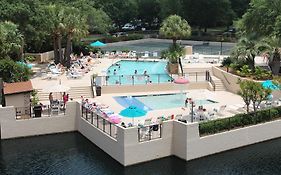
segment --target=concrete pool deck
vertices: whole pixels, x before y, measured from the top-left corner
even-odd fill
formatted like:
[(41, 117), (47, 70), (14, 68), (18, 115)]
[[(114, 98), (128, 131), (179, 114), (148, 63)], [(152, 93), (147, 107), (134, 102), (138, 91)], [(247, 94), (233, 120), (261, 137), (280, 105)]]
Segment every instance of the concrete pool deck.
[[(61, 75), (56, 79), (47, 80), (43, 80), (41, 76), (36, 77), (31, 80), (33, 85), (34, 89), (43, 89), (46, 87), (55, 85), (59, 83), (59, 79), (63, 85), (71, 87), (91, 86), (91, 76), (94, 74), (102, 75), (106, 75), (106, 70), (113, 64), (121, 60), (125, 60), (127, 59), (112, 59), (102, 58), (97, 60), (101, 62), (94, 65), (92, 70), (79, 79), (67, 79), (65, 74)], [(228, 112), (229, 106), (231, 106), (231, 110), (235, 110), (234, 103), (237, 107), (243, 105), (244, 103), (240, 96), (226, 91), (211, 91), (204, 89), (191, 90), (187, 88), (183, 90), (188, 93), (192, 99), (208, 99), (219, 102), (218, 103), (205, 105), (204, 106), (207, 110), (212, 111), (214, 108), (219, 109), (223, 105), (227, 105), (227, 109), (224, 111), (223, 116), (216, 116), (219, 117), (229, 117), (235, 114)], [(102, 96), (97, 97), (90, 99), (93, 101), (98, 101), (101, 103), (109, 105), (111, 110), (118, 114), (124, 107), (117, 103), (113, 98), (115, 96), (124, 96), (145, 95), (154, 94), (175, 93), (179, 93), (179, 90), (176, 89), (171, 91), (162, 91), (159, 87), (159, 91), (143, 92), (132, 92), (124, 91), (124, 93), (110, 93), (102, 94)], [(133, 119), (135, 123), (144, 121), (147, 118), (151, 118), (155, 121), (157, 117), (162, 116), (175, 115), (180, 114), (184, 116), (190, 114), (190, 108), (185, 108), (180, 107), (178, 108), (165, 109), (157, 110), (153, 110), (148, 112), (146, 116)], [(188, 67), (196, 69), (201, 68), (210, 68), (216, 65), (210, 64), (201, 64), (195, 63), (193, 64), (188, 64)], [(124, 116), (123, 121), (127, 123), (132, 122), (132, 118), (125, 118)], [(144, 59), (147, 60), (156, 60), (154, 59)], [(82, 99), (76, 99), (79, 101)], [(129, 60), (133, 59), (128, 59)]]
[[(208, 111), (213, 111), (214, 108), (218, 110), (221, 106), (226, 105), (226, 109), (222, 113), (224, 115), (216, 116), (214, 117), (219, 118), (229, 117), (235, 115), (229, 110), (235, 110), (234, 104), (237, 105), (237, 109), (244, 103), (241, 97), (235, 94), (225, 91), (211, 91), (204, 89), (199, 89), (197, 90), (185, 90), (189, 97), (195, 99), (209, 99), (218, 102), (218, 103), (209, 104), (203, 105)], [(108, 105), (113, 112), (118, 113), (125, 108), (116, 101), (113, 97), (120, 96), (148, 95), (151, 94), (166, 94), (179, 93), (179, 91), (161, 91), (157, 92), (146, 92), (124, 93), (104, 94), (101, 96), (90, 99), (92, 101), (97, 101), (104, 104)], [(146, 116), (134, 118), (134, 120), (131, 118), (122, 117), (122, 121), (126, 123), (130, 123), (134, 122), (135, 124), (139, 123), (143, 123), (145, 119), (152, 118), (152, 121), (156, 121), (157, 117), (163, 116), (176, 115), (181, 115), (186, 116), (191, 112), (189, 107), (185, 108), (184, 105), (182, 107), (166, 109), (148, 111)], [(198, 109), (198, 105), (196, 105), (196, 106)]]

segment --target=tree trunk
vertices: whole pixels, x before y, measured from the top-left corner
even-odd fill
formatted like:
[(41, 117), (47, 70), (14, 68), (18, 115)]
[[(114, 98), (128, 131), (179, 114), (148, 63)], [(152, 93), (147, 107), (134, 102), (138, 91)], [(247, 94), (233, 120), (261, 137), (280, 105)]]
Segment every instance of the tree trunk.
[(70, 56), (71, 52), (72, 40), (72, 35), (70, 32), (67, 36), (67, 41), (65, 53), (66, 65), (67, 68), (70, 68)]
[(280, 66), (280, 54), (278, 53), (278, 49), (277, 51), (275, 50), (273, 54), (273, 56), (272, 60), (269, 64), (270, 68), (271, 66), (272, 73), (273, 75), (277, 75), (279, 74)]
[(59, 58), (58, 45), (58, 41), (56, 40), (58, 40), (56, 35), (53, 35), (53, 44), (54, 54), (54, 58), (55, 64), (58, 64), (59, 62)]
[(199, 26), (198, 29), (198, 37), (201, 37), (202, 33), (201, 32), (201, 26)]
[(250, 65), (251, 67), (252, 73), (255, 73), (255, 55), (253, 54), (251, 54), (252, 60), (252, 64)]
[(253, 107), (255, 113), (256, 111), (256, 102), (253, 102)]
[(173, 46), (176, 47), (176, 43), (177, 39), (173, 38)]
[(246, 104), (246, 110), (248, 114), (249, 112), (249, 104)]
[(60, 34), (57, 39), (58, 45), (58, 49), (59, 57), (58, 55), (59, 61), (59, 63), (65, 64), (63, 62), (62, 44), (61, 41), (62, 40), (62, 36)]
[(180, 67), (181, 71), (181, 75), (184, 76), (183, 68), (181, 60), (181, 58), (178, 58), (178, 60)]

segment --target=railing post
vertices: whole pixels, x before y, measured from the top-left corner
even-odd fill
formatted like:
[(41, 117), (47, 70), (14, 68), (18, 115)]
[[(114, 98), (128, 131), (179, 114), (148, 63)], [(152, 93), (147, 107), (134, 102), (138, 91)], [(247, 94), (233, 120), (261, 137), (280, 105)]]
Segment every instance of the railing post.
[(228, 125), (229, 125), (228, 129), (229, 131), (231, 127), (230, 126), (230, 116), (228, 119)]
[(121, 76), (119, 74), (119, 84), (121, 85), (122, 84), (121, 81)]
[(97, 128), (99, 128), (99, 115), (97, 115)]
[(91, 124), (93, 124), (93, 112), (91, 112)]
[(197, 81), (197, 72), (195, 72), (196, 78), (196, 83)]
[(162, 124), (159, 124), (160, 130), (160, 138), (162, 138)]
[(140, 128), (138, 128), (138, 140), (140, 143)]
[(150, 127), (152, 126), (149, 126), (149, 140), (151, 140), (151, 128)]
[(132, 85), (134, 85), (135, 84), (134, 79), (135, 78), (133, 74), (132, 77)]
[(110, 124), (110, 128), (108, 129), (110, 129), (109, 133), (110, 131), (110, 136), (112, 136), (111, 132), (112, 130), (111, 126), (113, 125), (110, 123), (108, 124)]

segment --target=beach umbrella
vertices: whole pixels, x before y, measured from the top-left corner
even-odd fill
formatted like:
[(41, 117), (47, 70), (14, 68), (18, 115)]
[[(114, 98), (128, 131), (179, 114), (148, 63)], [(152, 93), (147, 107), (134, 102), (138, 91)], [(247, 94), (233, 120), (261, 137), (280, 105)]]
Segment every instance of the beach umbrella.
[(135, 106), (129, 106), (129, 107), (123, 110), (119, 113), (121, 116), (132, 118), (136, 117), (140, 117), (146, 115), (147, 112), (146, 111), (139, 108)]
[(276, 90), (280, 88), (275, 84), (271, 81), (273, 80), (267, 80), (263, 82), (262, 81), (262, 86), (265, 88), (273, 90)]
[(176, 84), (180, 86), (179, 89), (180, 87), (180, 92), (182, 95), (181, 96), (181, 100), (184, 101), (183, 97), (184, 98), (183, 90), (185, 85), (189, 83), (189, 80), (187, 78), (183, 77), (179, 77), (175, 79), (174, 82)]
[(70, 87), (69, 87), (59, 84), (60, 85), (51, 86), (44, 89), (43, 88), (43, 92), (59, 92), (57, 93), (62, 92), (66, 92), (70, 90)]
[(109, 120), (111, 123), (118, 124), (121, 122), (121, 116), (117, 114), (113, 114), (109, 116)]
[(99, 41), (98, 41), (91, 43), (90, 46), (95, 47), (101, 47), (106, 46), (106, 44)]
[(70, 90), (70, 87), (62, 85), (60, 80), (59, 83), (59, 84), (46, 87), (44, 90), (43, 88), (43, 92), (55, 92), (59, 93), (62, 92), (66, 92)]
[(133, 125), (134, 123), (134, 118), (137, 117), (141, 117), (146, 115), (147, 111), (146, 111), (135, 106), (129, 106), (129, 107), (123, 110), (119, 113), (121, 116), (128, 117), (133, 119)]

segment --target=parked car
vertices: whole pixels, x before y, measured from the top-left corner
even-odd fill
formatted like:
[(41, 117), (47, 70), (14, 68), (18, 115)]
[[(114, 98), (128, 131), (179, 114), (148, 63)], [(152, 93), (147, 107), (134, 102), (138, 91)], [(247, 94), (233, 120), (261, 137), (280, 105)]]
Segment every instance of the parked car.
[(133, 24), (127, 23), (122, 27), (122, 30), (134, 30), (135, 28), (135, 26)]
[(112, 36), (117, 37), (123, 36), (127, 36), (129, 35), (125, 32), (116, 32), (118, 33), (113, 33)]

